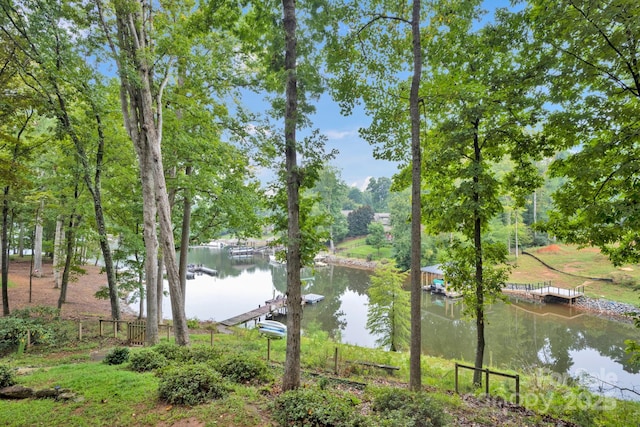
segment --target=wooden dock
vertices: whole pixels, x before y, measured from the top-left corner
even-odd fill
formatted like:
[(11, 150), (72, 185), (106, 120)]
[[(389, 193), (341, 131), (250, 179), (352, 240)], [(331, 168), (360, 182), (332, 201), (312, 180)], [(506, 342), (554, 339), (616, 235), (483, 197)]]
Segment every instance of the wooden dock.
[(563, 299), (569, 301), (571, 304), (577, 298), (584, 296), (584, 292), (578, 289), (583, 288), (579, 287), (575, 289), (569, 289), (552, 286), (546, 286), (538, 289), (532, 290), (531, 289), (530, 294), (540, 297), (541, 299), (545, 299), (548, 297), (553, 297)]
[(555, 286), (551, 286), (551, 282), (541, 282), (543, 283), (531, 284), (521, 284), (509, 283), (503, 288), (503, 292), (526, 295), (541, 300), (546, 300), (550, 297), (564, 300), (571, 304), (578, 298), (584, 296), (584, 286), (579, 286), (574, 289), (568, 289)]
[(217, 322), (225, 326), (233, 326), (245, 323), (251, 320), (266, 316), (267, 314), (275, 312), (286, 306), (286, 298), (275, 299), (266, 301), (265, 304), (255, 309), (225, 320)]

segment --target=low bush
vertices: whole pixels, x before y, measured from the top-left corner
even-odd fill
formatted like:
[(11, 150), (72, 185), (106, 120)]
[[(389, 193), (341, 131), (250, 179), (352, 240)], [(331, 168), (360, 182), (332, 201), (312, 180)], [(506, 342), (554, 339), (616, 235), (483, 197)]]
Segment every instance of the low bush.
[(280, 426), (299, 425), (321, 427), (355, 427), (369, 425), (362, 416), (355, 411), (355, 404), (358, 400), (348, 395), (341, 395), (323, 390), (302, 388), (285, 392), (276, 398), (273, 405), (273, 418), (278, 421)]
[(257, 383), (261, 383), (269, 380), (269, 374), (267, 366), (263, 360), (253, 356), (235, 354), (224, 357), (214, 364), (215, 368), (226, 378), (237, 383), (247, 383), (252, 382)]
[(130, 353), (128, 347), (116, 347), (107, 353), (103, 361), (105, 364), (112, 365), (119, 365), (124, 363), (128, 361)]
[(133, 353), (130, 358), (130, 367), (133, 371), (140, 372), (152, 371), (166, 366), (168, 362), (166, 358), (161, 354), (151, 349), (144, 349), (140, 351)]
[(191, 406), (207, 402), (214, 399), (220, 399), (227, 395), (229, 388), (225, 383), (220, 373), (215, 371), (209, 366), (205, 364), (189, 364), (165, 369), (162, 374), (159, 385), (159, 397), (170, 404), (174, 404)]
[(372, 408), (378, 415), (378, 425), (383, 426), (442, 427), (446, 424), (444, 412), (440, 406), (429, 397), (426, 393), (420, 392), (413, 392), (406, 389), (390, 388), (386, 388), (379, 391), (375, 397)]
[(13, 369), (7, 365), (0, 364), (0, 388), (11, 386), (16, 384), (15, 377), (15, 373)]
[(162, 355), (169, 361), (176, 361), (183, 362), (189, 360), (190, 356), (189, 357), (190, 348), (183, 346), (179, 346), (173, 343), (167, 342), (161, 342), (152, 347), (154, 351)]
[(212, 347), (208, 345), (195, 345), (189, 349), (189, 360), (195, 363), (201, 363), (213, 361), (220, 359), (223, 353), (220, 348)]
[[(42, 313), (34, 307), (33, 309), (16, 310), (11, 316), (0, 318), (0, 355), (22, 348), (23, 350), (27, 340), (28, 333), (31, 345), (43, 344), (48, 345), (63, 342), (66, 338), (64, 331), (61, 330), (59, 321), (53, 320), (50, 313)], [(45, 317), (36, 317), (42, 315)]]

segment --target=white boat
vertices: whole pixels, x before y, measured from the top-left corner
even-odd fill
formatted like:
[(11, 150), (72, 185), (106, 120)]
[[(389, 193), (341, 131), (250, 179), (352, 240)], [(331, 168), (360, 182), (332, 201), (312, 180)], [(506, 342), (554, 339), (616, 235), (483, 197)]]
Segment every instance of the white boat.
[(287, 336), (287, 329), (286, 325), (276, 321), (270, 320), (265, 320), (257, 323), (260, 334), (267, 336), (269, 338), (281, 339)]

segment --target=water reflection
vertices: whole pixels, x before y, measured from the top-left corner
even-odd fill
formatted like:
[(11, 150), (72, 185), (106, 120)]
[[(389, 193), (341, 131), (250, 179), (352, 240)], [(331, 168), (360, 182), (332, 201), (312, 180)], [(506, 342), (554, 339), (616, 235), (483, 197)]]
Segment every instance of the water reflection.
[[(610, 321), (560, 305), (538, 305), (516, 301), (511, 304), (494, 304), (487, 312), (485, 363), (493, 367), (520, 370), (542, 368), (561, 374), (575, 375), (580, 371), (609, 380), (617, 380), (618, 385), (629, 387), (640, 384), (639, 369), (629, 364), (629, 358), (624, 351), (624, 339), (640, 339), (640, 333), (631, 325)], [(286, 267), (270, 264), (267, 258), (259, 256), (239, 259), (230, 258), (225, 250), (206, 248), (192, 248), (189, 253), (189, 261), (219, 270), (219, 277), (199, 276), (187, 282), (186, 309), (188, 318), (222, 320), (253, 309), (269, 299), (286, 292)], [(317, 304), (305, 307), (302, 324), (303, 328), (319, 328), (341, 342), (370, 347), (375, 346), (376, 337), (366, 331), (369, 271), (336, 266), (330, 266), (302, 271), (302, 277), (311, 279), (305, 281), (303, 292), (323, 295), (325, 299)], [(473, 362), (476, 342), (475, 322), (461, 318), (462, 306), (457, 301), (425, 293), (422, 297), (422, 341), (424, 354)], [(170, 313), (167, 297), (163, 313)]]

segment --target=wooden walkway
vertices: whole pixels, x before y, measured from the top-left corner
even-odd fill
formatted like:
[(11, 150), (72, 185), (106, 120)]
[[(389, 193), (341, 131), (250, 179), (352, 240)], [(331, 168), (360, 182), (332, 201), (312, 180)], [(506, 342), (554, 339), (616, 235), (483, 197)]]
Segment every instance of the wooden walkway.
[(225, 326), (235, 326), (266, 315), (267, 314), (277, 311), (285, 306), (286, 302), (286, 298), (278, 298), (280, 299), (270, 300), (266, 301), (264, 305), (250, 311), (222, 321), (217, 323), (219, 323)]
[(551, 282), (542, 282), (544, 283), (530, 284), (523, 284), (509, 283), (503, 288), (503, 292), (528, 295), (543, 300), (552, 297), (562, 299), (569, 302), (571, 304), (578, 298), (584, 296), (584, 286), (579, 286), (574, 289), (568, 289), (555, 286), (551, 286)]
[(569, 289), (561, 288), (553, 286), (546, 286), (541, 288), (530, 291), (530, 294), (538, 296), (541, 298), (545, 298), (550, 296), (567, 300), (571, 303), (576, 299), (584, 295), (584, 291), (579, 291), (578, 288), (574, 289)]

